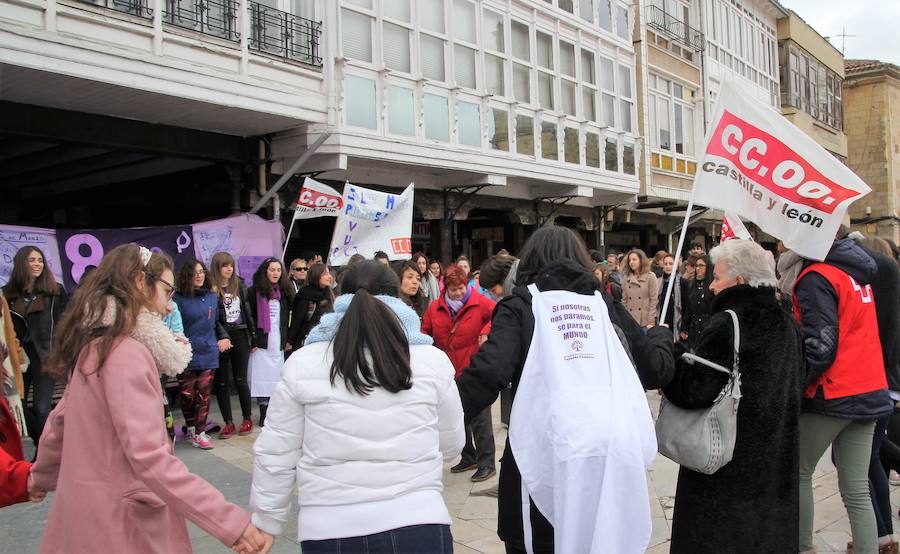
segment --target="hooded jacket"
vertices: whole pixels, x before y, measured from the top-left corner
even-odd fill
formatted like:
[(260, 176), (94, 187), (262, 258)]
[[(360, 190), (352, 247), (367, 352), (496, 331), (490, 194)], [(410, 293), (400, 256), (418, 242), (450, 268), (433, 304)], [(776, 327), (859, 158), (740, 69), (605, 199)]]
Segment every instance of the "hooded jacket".
[[(534, 331), (534, 320), (531, 304), (531, 295), (526, 286), (519, 286), (499, 302), (493, 313), (491, 332), (486, 343), (474, 354), (458, 381), (463, 406), (467, 421), (492, 404), (500, 391), (512, 382), (511, 394), (514, 400)], [(671, 331), (663, 327), (653, 327), (645, 333), (620, 302), (614, 302), (609, 295), (602, 293), (612, 320), (626, 338), (639, 377), (645, 389), (659, 388), (670, 380), (674, 371)], [(521, 478), (508, 439), (501, 459), (498, 525), (498, 535), (503, 541), (524, 549), (522, 521)], [(599, 286), (591, 271), (570, 260), (562, 260), (550, 264), (538, 273), (535, 283), (540, 290), (566, 290), (582, 294), (592, 294)], [(531, 503), (532, 538), (535, 550), (548, 550), (554, 548), (553, 528)]]
[[(794, 287), (794, 301), (798, 312), (803, 334), (804, 354), (808, 368), (807, 384), (815, 383), (832, 367), (839, 350), (839, 313), (838, 296), (832, 284), (820, 273), (810, 272), (800, 277)], [(820, 386), (812, 398), (803, 398), (803, 410), (840, 418), (862, 421), (870, 421), (892, 413), (893, 406), (886, 388), (839, 398), (826, 399)], [(834, 267), (845, 273), (863, 287), (872, 283), (877, 270), (877, 262), (860, 246), (849, 238), (835, 241), (823, 263)], [(806, 260), (803, 264), (803, 270), (817, 262)]]

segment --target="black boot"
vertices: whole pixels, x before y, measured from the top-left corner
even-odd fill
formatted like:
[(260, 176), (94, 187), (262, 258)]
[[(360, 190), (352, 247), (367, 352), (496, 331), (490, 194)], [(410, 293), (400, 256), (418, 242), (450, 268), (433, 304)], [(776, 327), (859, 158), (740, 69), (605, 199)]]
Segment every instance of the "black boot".
[(258, 425), (259, 423), (259, 427), (264, 427), (266, 416), (268, 406), (269, 405), (265, 404), (263, 405), (259, 405), (260, 415)]

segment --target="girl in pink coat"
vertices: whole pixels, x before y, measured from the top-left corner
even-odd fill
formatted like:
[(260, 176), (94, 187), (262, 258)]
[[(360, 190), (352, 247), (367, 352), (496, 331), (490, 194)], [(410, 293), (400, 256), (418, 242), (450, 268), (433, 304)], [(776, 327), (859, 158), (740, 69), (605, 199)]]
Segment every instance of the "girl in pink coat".
[(238, 553), (269, 549), (244, 510), (227, 502), (218, 490), (188, 470), (175, 455), (161, 416), (162, 398), (159, 383), (160, 373), (173, 376), (185, 368), (191, 355), (189, 346), (166, 329), (158, 314), (165, 313), (174, 290), (171, 259), (132, 244), (116, 247), (103, 258), (99, 267), (80, 285), (58, 327), (47, 369), (56, 377), (69, 380), (63, 399), (51, 414), (41, 439), (38, 458), (31, 471), (36, 489), (56, 491), (40, 550), (45, 553), (122, 552), (173, 554), (192, 552), (185, 517)]

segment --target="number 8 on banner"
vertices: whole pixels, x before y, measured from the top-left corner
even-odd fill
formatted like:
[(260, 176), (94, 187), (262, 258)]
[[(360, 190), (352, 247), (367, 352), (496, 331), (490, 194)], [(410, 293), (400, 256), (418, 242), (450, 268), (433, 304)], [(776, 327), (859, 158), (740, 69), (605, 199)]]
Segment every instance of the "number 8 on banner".
[[(64, 249), (68, 260), (72, 263), (71, 272), (71, 276), (76, 285), (80, 280), (88, 266), (98, 267), (104, 255), (103, 246), (98, 238), (89, 234), (78, 234), (72, 236), (66, 241)], [(89, 250), (89, 255), (86, 256), (82, 255), (82, 246), (86, 246)]]

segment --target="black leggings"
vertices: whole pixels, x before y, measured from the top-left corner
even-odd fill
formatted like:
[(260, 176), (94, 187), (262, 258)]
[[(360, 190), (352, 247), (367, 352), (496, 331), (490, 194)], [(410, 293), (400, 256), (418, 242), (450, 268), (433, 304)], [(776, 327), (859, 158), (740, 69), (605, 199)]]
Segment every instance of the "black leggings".
[(217, 398), (219, 409), (226, 424), (233, 423), (228, 375), (230, 369), (233, 376), (234, 383), (237, 390), (243, 419), (251, 419), (251, 403), (250, 390), (247, 377), (250, 352), (249, 336), (247, 329), (231, 329), (229, 334), (232, 345), (231, 349), (220, 354), (219, 368), (216, 370), (213, 387)]

